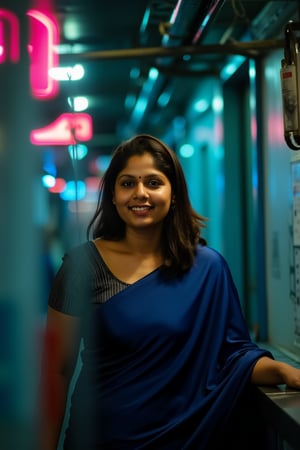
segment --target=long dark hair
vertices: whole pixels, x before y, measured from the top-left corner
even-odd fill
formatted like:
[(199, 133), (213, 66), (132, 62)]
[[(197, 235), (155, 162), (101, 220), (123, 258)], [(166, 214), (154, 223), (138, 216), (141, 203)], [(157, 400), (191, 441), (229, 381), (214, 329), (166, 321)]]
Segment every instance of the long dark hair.
[(164, 221), (161, 242), (164, 261), (161, 269), (170, 276), (176, 276), (182, 274), (192, 266), (194, 259), (196, 246), (200, 242), (205, 245), (205, 241), (201, 236), (201, 230), (205, 225), (206, 218), (198, 214), (191, 206), (186, 182), (182, 167), (175, 153), (164, 143), (157, 138), (147, 134), (140, 134), (120, 144), (114, 151), (110, 164), (101, 181), (99, 195), (96, 210), (87, 228), (87, 239), (92, 234), (93, 238), (103, 238), (109, 240), (121, 240), (125, 234), (125, 224), (118, 214), (112, 200), (117, 176), (125, 167), (129, 158), (133, 156), (148, 153), (152, 155), (156, 169), (162, 172), (170, 181), (172, 192), (172, 196), (175, 200), (175, 204), (170, 209)]

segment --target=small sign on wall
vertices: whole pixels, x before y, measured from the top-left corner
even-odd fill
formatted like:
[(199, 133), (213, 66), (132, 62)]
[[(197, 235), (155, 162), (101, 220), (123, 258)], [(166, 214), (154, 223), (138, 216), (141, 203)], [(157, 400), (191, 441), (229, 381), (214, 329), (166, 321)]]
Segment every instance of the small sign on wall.
[(291, 270), (291, 278), (290, 276), (291, 284), (291, 298), (294, 303), (294, 335), (295, 337), (294, 344), (300, 347), (300, 160), (294, 159), (291, 164), (292, 176), (292, 243), (291, 247), (292, 257)]

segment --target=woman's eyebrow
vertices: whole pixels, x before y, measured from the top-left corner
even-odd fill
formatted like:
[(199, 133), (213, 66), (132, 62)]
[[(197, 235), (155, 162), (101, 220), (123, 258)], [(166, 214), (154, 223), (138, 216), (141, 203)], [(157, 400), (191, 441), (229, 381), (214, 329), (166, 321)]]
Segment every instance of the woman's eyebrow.
[(153, 177), (159, 177), (162, 175), (159, 173), (153, 173), (142, 176), (138, 176), (130, 174), (129, 174), (123, 173), (125, 174), (122, 174), (118, 177), (120, 178), (124, 177), (136, 179), (140, 179), (144, 178), (145, 179)]
[(134, 175), (129, 174), (122, 174), (117, 177), (119, 178), (125, 177), (136, 178)]

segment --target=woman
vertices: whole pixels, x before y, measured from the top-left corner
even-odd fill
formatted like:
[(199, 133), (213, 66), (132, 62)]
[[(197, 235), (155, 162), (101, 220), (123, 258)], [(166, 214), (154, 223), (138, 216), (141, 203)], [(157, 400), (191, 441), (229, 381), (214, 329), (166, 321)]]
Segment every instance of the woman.
[[(290, 365), (274, 360), (271, 354), (251, 341), (242, 315), (238, 296), (227, 265), (221, 255), (207, 246), (200, 234), (206, 220), (194, 211), (190, 203), (183, 171), (174, 152), (158, 139), (148, 135), (139, 135), (117, 147), (102, 181), (97, 209), (88, 228), (88, 240), (66, 254), (55, 279), (49, 301), (45, 355), (43, 369), (46, 391), (45, 408), (45, 425), (41, 434), (42, 450), (56, 450), (65, 412), (67, 395), (82, 339), (79, 376), (75, 380), (68, 424), (64, 439), (64, 450), (127, 449), (198, 449), (218, 448), (214, 436), (227, 424), (250, 384), (285, 384), (300, 389), (300, 371)], [(92, 231), (94, 240), (89, 240)]]

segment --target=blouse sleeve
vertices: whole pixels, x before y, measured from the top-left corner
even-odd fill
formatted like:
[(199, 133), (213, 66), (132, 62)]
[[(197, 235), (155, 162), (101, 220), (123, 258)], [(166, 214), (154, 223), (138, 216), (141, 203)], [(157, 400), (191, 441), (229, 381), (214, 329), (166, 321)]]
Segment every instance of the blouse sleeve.
[(74, 316), (81, 316), (89, 302), (89, 288), (87, 268), (89, 265), (84, 262), (87, 257), (84, 244), (77, 247), (64, 254), (61, 265), (52, 284), (48, 300), (48, 305), (57, 310), (63, 313)]

